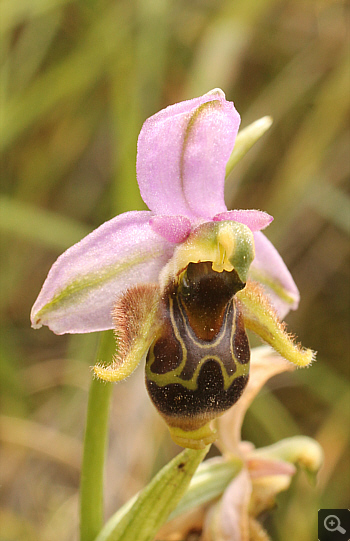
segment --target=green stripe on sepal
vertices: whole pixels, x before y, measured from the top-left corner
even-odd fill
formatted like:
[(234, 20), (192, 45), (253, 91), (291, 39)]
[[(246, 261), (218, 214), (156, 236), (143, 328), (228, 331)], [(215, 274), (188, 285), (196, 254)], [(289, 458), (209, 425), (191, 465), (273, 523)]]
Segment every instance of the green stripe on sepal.
[(37, 313), (33, 313), (33, 319), (32, 326), (35, 330), (45, 325), (50, 321), (64, 317), (64, 311), (79, 304), (84, 302), (92, 292), (96, 291), (119, 279), (129, 271), (141, 264), (145, 264), (149, 260), (155, 259), (162, 255), (162, 250), (161, 249), (148, 253), (136, 254), (120, 260), (115, 263), (100, 269), (97, 271), (92, 271), (69, 281), (65, 286), (54, 295), (52, 299), (43, 306)]
[(202, 450), (195, 450), (187, 449), (180, 453), (159, 472), (149, 484), (139, 495), (131, 507), (129, 502), (127, 503), (128, 509), (125, 514), (119, 511), (117, 515), (118, 523), (113, 516), (97, 537), (95, 541), (151, 541), (159, 529), (166, 521), (169, 515), (173, 511), (188, 487), (194, 473), (210, 449), (210, 445)]

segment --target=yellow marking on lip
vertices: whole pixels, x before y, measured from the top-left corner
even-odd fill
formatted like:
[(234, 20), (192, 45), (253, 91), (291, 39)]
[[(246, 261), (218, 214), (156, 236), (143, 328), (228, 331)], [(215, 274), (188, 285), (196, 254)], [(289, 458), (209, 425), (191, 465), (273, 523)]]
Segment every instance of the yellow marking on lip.
[[(220, 366), (224, 382), (224, 390), (228, 389), (235, 379), (241, 376), (245, 376), (249, 374), (249, 363), (240, 364), (234, 355), (232, 345), (236, 326), (232, 325), (230, 340), (230, 350), (233, 362), (236, 368), (235, 372), (229, 376), (227, 373), (226, 368), (223, 362), (218, 356), (211, 354), (204, 355), (199, 362), (193, 375), (190, 380), (182, 380), (180, 376), (186, 364), (187, 358), (187, 350), (176, 323), (173, 311), (173, 299), (169, 298), (169, 308), (172, 325), (175, 336), (181, 345), (183, 358), (179, 366), (175, 369), (164, 374), (155, 374), (151, 372), (151, 367), (155, 359), (149, 364), (146, 364), (146, 372), (147, 378), (155, 383), (158, 387), (163, 387), (169, 384), (177, 383), (190, 390), (198, 390), (198, 384), (197, 380), (202, 367), (207, 360), (212, 359), (217, 362)], [(207, 345), (199, 343), (194, 340), (194, 343), (201, 349), (205, 349), (213, 346), (213, 344)], [(185, 322), (187, 332), (191, 337), (191, 333), (188, 328), (186, 320)], [(227, 323), (227, 316), (224, 321)]]

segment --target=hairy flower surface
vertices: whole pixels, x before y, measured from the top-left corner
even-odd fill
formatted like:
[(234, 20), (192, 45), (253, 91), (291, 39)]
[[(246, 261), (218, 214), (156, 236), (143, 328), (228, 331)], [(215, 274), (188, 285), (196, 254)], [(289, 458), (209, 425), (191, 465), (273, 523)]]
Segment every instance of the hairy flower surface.
[(137, 177), (141, 195), (151, 211), (127, 212), (107, 222), (64, 253), (52, 267), (32, 311), (32, 325), (35, 329), (47, 324), (56, 334), (92, 332), (115, 328), (118, 346), (112, 365), (95, 367), (96, 376), (109, 381), (119, 381), (131, 373), (146, 354), (146, 384), (153, 402), (170, 427), (174, 440), (181, 444), (202, 447), (215, 438), (207, 423), (237, 402), (248, 380), (250, 352), (245, 329), (251, 328), (287, 359), (301, 366), (311, 363), (312, 352), (295, 346), (279, 321), (289, 310), (297, 307), (299, 300), (298, 290), (280, 255), (261, 231), (272, 222), (272, 216), (257, 210), (227, 210), (224, 200), (225, 168), (234, 146), (240, 120), (232, 102), (226, 101), (223, 91), (216, 89), (198, 98), (170, 106), (150, 118), (143, 124), (138, 140)]

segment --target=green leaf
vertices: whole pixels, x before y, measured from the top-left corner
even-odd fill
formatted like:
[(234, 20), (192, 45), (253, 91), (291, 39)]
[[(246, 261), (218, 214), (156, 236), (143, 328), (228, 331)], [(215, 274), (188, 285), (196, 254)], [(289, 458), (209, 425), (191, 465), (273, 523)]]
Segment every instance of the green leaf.
[(65, 217), (18, 200), (5, 196), (0, 196), (0, 233), (25, 239), (49, 248), (61, 251), (66, 249), (71, 245), (77, 242), (89, 233), (90, 229), (79, 221)]
[(71, 3), (73, 0), (25, 0), (18, 2), (14, 2), (11, 0), (3, 0), (1, 7), (1, 17), (2, 19), (0, 29), (0, 34), (14, 30), (16, 26), (24, 23), (26, 19), (31, 19), (39, 17), (49, 12), (56, 11), (66, 4)]
[(95, 540), (98, 541), (151, 541), (159, 529), (165, 522), (170, 514), (174, 509), (187, 488), (195, 471), (210, 449), (209, 445), (205, 449), (201, 450), (186, 449), (179, 454), (162, 469), (136, 499), (127, 503), (127, 513), (124, 506), (106, 525)]
[(58, 62), (53, 63), (39, 76), (33, 80), (32, 84), (20, 95), (11, 96), (3, 109), (1, 120), (2, 137), (0, 141), (0, 149), (5, 150), (34, 124), (41, 122), (42, 118), (67, 100), (72, 103), (94, 87), (104, 74), (109, 63), (114, 62), (115, 56), (120, 48), (128, 26), (119, 5), (112, 3), (111, 8), (105, 10), (93, 23), (86, 32), (84, 38), (79, 40), (75, 48), (70, 51), (65, 58)]
[(169, 517), (169, 521), (188, 511), (194, 508), (204, 504), (219, 497), (224, 492), (227, 487), (240, 471), (242, 466), (242, 460), (236, 456), (229, 459), (220, 458), (211, 459), (200, 465), (197, 471), (193, 477), (187, 491), (174, 510)]
[(266, 116), (257, 120), (239, 132), (237, 136), (234, 148), (226, 166), (226, 177), (229, 175), (235, 166), (244, 156), (248, 151), (262, 136), (271, 126), (273, 121), (270, 116)]

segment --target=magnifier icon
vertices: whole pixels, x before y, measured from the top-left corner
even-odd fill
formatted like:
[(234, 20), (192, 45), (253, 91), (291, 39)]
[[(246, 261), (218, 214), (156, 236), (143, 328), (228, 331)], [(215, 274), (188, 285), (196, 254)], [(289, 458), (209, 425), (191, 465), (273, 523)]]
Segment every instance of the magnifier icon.
[(343, 534), (347, 533), (345, 529), (341, 527), (340, 519), (335, 515), (329, 515), (325, 518), (324, 522), (324, 526), (327, 530), (331, 532), (338, 531), (342, 534)]

